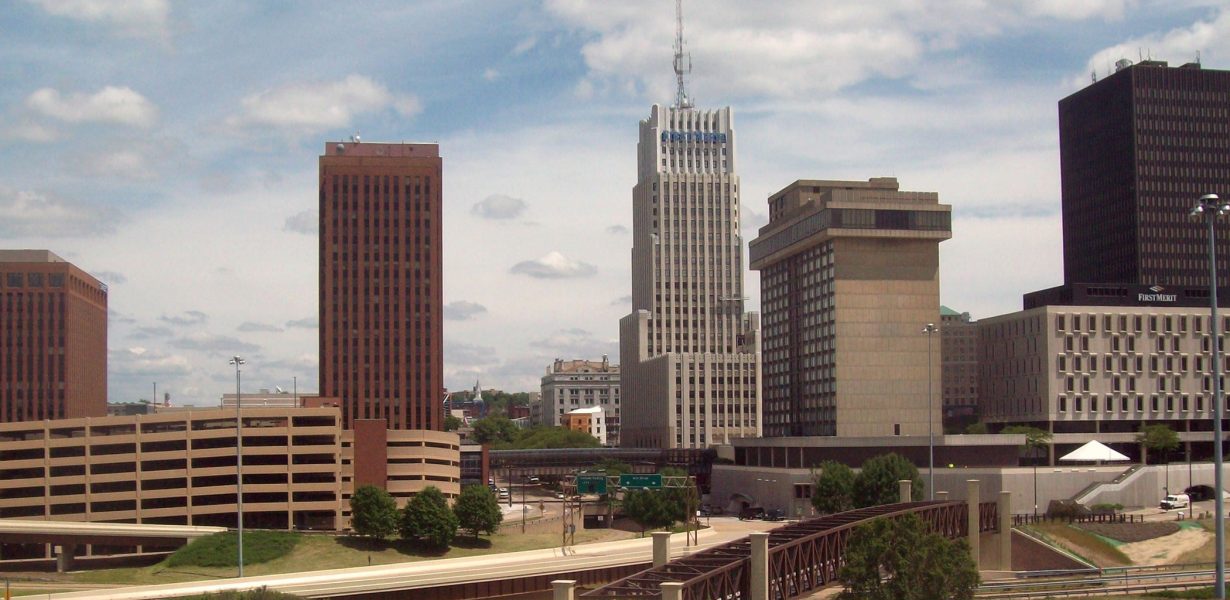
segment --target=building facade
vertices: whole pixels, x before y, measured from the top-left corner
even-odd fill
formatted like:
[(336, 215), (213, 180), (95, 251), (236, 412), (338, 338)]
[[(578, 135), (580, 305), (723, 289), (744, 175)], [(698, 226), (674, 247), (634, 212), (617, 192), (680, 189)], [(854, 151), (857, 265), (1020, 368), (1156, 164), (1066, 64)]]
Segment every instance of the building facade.
[(44, 250), (0, 250), (0, 422), (10, 422), (107, 415), (107, 286), (52, 252)]
[[(1203, 194), (1218, 193), (1225, 197), (1230, 186), (1230, 171), (1225, 161), (1230, 145), (1230, 71), (1203, 69), (1197, 62), (1171, 68), (1163, 61), (1145, 61), (1135, 65), (1121, 60), (1116, 72), (1059, 101), (1059, 115), (1065, 284), (1113, 283), (1205, 288), (1209, 285), (1206, 230), (1202, 222), (1189, 219), (1187, 214)], [(1220, 227), (1216, 237), (1219, 256), (1230, 256), (1230, 230)], [(1219, 283), (1230, 275), (1230, 263), (1223, 261), (1218, 270)]]
[(393, 144), (352, 142), (327, 143), (319, 162), (319, 275), (320, 395), (340, 399), (345, 428), (358, 419), (384, 419), (390, 429), (442, 429), (442, 253), (441, 231), (442, 163), (437, 144)]
[[(234, 527), (237, 520), (236, 418), (235, 409), (207, 409), (141, 415), (67, 419), (0, 424), (0, 518), (222, 526)], [(337, 530), (349, 527), (349, 498), (356, 487), (367, 484), (384, 486), (400, 503), (429, 484), (439, 488), (450, 498), (460, 493), (460, 445), (456, 434), (446, 432), (386, 430), (383, 420), (357, 421), (357, 429), (342, 430), (339, 407), (301, 408), (242, 408), (244, 525), (251, 528)], [(5, 559), (20, 556), (22, 552), (50, 553), (50, 548), (2, 548)]]
[(968, 312), (958, 312), (947, 307), (941, 306), (941, 320), (940, 324), (942, 385), (940, 390), (943, 398), (943, 418), (946, 427), (960, 428), (977, 420), (978, 394), (978, 344), (977, 325)]
[(595, 406), (603, 408), (606, 427), (606, 445), (619, 446), (621, 408), (620, 385), (620, 366), (610, 364), (608, 357), (604, 356), (601, 361), (556, 359), (541, 379), (541, 385), (538, 421), (533, 421), (550, 426), (564, 426), (564, 414), (576, 409)]
[(611, 445), (608, 440), (604, 409), (599, 406), (590, 406), (571, 410), (562, 416), (563, 426), (567, 429), (586, 433), (597, 439), (601, 445), (606, 446)]
[[(1179, 431), (1211, 431), (1212, 402), (1211, 345), (1208, 309), (1184, 308), (1161, 310), (1151, 307), (1045, 306), (978, 321), (978, 336), (982, 359), (979, 365), (980, 413), (985, 422), (1004, 424), (1036, 424), (1058, 433), (1093, 433), (1136, 432), (1143, 423), (1164, 423)], [(1222, 327), (1230, 326), (1230, 320), (1223, 317)]]
[(928, 383), (941, 380), (941, 363), (938, 353), (928, 357), (928, 336), (919, 333), (926, 324), (939, 322), (939, 243), (951, 237), (950, 206), (940, 204), (934, 192), (900, 192), (896, 178), (875, 178), (865, 181), (798, 180), (769, 198), (770, 219), (750, 245), (751, 268), (761, 271), (761, 304), (764, 317), (764, 437), (801, 436), (916, 436), (941, 431), (939, 398), (928, 395)]
[(624, 409), (621, 419), (620, 444), (627, 447), (702, 448), (760, 434), (760, 342), (758, 314), (744, 312), (743, 246), (732, 109), (698, 110), (685, 104), (668, 108), (653, 105), (649, 118), (641, 121), (638, 146), (638, 180), (633, 190), (632, 312), (620, 321), (621, 381)]

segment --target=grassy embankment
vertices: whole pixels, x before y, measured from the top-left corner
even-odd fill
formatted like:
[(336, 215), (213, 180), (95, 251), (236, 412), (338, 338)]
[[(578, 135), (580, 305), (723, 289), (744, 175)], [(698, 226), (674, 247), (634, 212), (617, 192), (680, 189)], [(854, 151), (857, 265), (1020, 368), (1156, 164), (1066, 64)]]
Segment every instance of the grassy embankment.
[[(252, 576), (386, 564), (550, 548), (560, 546), (560, 534), (521, 534), (510, 530), (477, 540), (468, 536), (456, 538), (449, 550), (428, 549), (414, 543), (280, 532), (245, 532), (245, 575)], [(221, 534), (196, 541), (160, 563), (146, 567), (109, 569), (74, 573), (72, 579), (81, 583), (147, 585), (235, 577), (235, 539), (207, 541)], [(584, 530), (576, 532), (576, 543), (586, 543), (635, 537), (627, 532), (608, 530)], [(255, 563), (253, 556), (259, 556), (264, 562)], [(182, 555), (190, 558), (175, 559)]]

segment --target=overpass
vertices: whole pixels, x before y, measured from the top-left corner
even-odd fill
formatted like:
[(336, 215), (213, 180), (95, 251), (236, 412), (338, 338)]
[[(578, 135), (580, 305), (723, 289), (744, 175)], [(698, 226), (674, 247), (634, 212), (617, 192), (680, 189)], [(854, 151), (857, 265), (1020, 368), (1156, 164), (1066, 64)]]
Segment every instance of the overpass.
[[(1003, 524), (996, 503), (977, 504), (971, 521), (968, 504), (941, 501), (885, 505), (784, 525), (768, 533), (721, 532), (711, 529), (700, 533), (698, 546), (685, 546), (686, 534), (674, 534), (676, 546), (655, 548), (647, 538), (514, 553), (252, 577), (237, 579), (62, 593), (29, 598), (119, 600), (143, 600), (264, 587), (309, 598), (405, 598), (410, 591), (414, 598), (437, 600), (479, 599), (551, 591), (553, 581), (568, 580), (588, 587), (613, 582), (586, 594), (590, 598), (660, 597), (663, 584), (687, 589), (687, 593), (674, 598), (690, 599), (739, 597), (757, 599), (750, 591), (754, 582), (761, 581), (784, 598), (796, 598), (831, 583), (844, 559), (845, 544), (854, 527), (878, 517), (895, 518), (914, 513), (947, 537), (967, 536), (972, 521), (974, 533), (994, 531)], [(757, 546), (764, 565), (757, 575)]]

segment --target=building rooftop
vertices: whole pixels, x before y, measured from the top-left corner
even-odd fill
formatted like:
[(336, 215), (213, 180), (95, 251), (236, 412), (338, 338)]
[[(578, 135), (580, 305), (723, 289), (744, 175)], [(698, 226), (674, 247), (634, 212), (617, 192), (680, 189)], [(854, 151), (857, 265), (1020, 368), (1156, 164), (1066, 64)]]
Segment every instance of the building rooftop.
[(48, 250), (30, 249), (20, 249), (4, 250), (0, 249), (0, 263), (62, 263), (69, 262)]

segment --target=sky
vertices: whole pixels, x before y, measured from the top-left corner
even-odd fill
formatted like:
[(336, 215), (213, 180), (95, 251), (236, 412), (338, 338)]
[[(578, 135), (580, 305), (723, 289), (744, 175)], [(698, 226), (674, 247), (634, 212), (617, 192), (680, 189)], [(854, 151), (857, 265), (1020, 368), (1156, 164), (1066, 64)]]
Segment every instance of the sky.
[[(231, 355), (244, 356), (244, 389), (317, 390), (317, 161), (328, 140), (439, 142), (444, 162), (445, 385), (533, 392), (553, 359), (618, 357), (618, 320), (630, 310), (630, 235), (638, 121), (674, 99), (674, 3), (667, 0), (180, 2), (164, 0), (20, 0), (5, 3), (0, 21), (0, 248), (48, 248), (109, 285), (109, 400), (123, 403), (169, 392), (173, 404), (212, 405), (235, 386)], [(1020, 310), (1022, 293), (1062, 284), (1056, 102), (1109, 73), (1118, 58), (1201, 62), (1207, 68), (1230, 68), (1230, 8), (1224, 2), (1196, 0), (836, 0), (794, 1), (684, 0), (685, 36), (693, 67), (686, 86), (699, 108), (734, 107), (745, 242), (767, 221), (766, 198), (796, 180), (897, 177), (903, 190), (936, 192), (953, 209), (953, 238), (941, 244), (941, 303), (978, 319)], [(751, 271), (746, 280), (749, 309), (759, 310), (759, 280)]]

